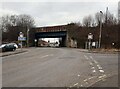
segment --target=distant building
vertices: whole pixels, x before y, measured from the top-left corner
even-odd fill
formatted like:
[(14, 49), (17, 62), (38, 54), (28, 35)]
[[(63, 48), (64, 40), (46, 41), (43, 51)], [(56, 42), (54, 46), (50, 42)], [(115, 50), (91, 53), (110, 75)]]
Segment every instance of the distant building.
[(118, 20), (120, 23), (120, 0), (118, 3)]

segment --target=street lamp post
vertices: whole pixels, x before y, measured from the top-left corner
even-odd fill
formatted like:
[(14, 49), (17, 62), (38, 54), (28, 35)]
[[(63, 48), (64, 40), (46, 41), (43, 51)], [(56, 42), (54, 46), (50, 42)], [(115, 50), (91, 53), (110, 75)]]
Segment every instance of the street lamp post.
[(102, 30), (102, 15), (103, 13), (104, 12), (100, 11), (100, 26), (99, 39), (99, 46), (98, 44), (99, 48), (101, 48), (101, 42)]
[(38, 39), (34, 39), (35, 43), (35, 48), (37, 44), (37, 42), (36, 44), (37, 40)]

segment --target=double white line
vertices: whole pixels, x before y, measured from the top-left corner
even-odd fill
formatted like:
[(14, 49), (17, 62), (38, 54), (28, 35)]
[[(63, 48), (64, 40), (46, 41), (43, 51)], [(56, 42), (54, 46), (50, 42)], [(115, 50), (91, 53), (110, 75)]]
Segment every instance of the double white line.
[[(99, 72), (104, 73), (104, 71), (102, 67), (100, 66), (96, 60), (95, 61), (91, 55), (90, 58), (95, 64), (96, 64), (98, 69), (99, 69)], [(94, 74), (96, 71), (94, 66), (93, 65), (93, 63), (91, 62), (89, 62), (91, 66), (92, 66), (94, 67), (90, 68), (93, 69)], [(90, 61), (88, 57), (85, 55), (84, 56), (85, 58)]]

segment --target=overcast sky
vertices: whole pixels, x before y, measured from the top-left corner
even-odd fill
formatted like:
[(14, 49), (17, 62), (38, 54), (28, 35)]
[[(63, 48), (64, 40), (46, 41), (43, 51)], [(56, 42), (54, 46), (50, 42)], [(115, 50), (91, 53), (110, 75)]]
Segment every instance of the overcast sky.
[(49, 2), (46, 0), (42, 1), (36, 0), (20, 0), (22, 1), (14, 0), (9, 0), (9, 2), (6, 1), (8, 0), (3, 0), (5, 1), (0, 1), (0, 16), (7, 14), (27, 14), (32, 16), (35, 20), (36, 27), (37, 26), (44, 26), (59, 25), (63, 25), (72, 22), (82, 22), (83, 17), (90, 15), (94, 16), (97, 11), (98, 13), (101, 9), (104, 13), (106, 11), (106, 7), (108, 7), (110, 12), (114, 14), (117, 18), (118, 4), (118, 2), (119, 0), (86, 0), (71, 0), (73, 1), (67, 0), (58, 0), (60, 1), (53, 0), (49, 0)]

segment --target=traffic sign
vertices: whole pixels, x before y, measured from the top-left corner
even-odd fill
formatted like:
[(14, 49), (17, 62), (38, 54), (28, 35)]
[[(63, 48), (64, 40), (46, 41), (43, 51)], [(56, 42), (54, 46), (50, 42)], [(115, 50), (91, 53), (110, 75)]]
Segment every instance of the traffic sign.
[(93, 39), (93, 36), (90, 32), (88, 35), (88, 39), (90, 40)]
[(26, 39), (26, 37), (18, 37), (18, 40), (21, 41), (25, 41)]
[(21, 38), (25, 36), (24, 35), (21, 31), (19, 34), (19, 35)]

